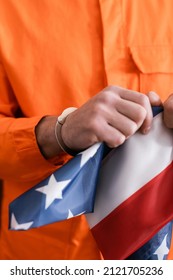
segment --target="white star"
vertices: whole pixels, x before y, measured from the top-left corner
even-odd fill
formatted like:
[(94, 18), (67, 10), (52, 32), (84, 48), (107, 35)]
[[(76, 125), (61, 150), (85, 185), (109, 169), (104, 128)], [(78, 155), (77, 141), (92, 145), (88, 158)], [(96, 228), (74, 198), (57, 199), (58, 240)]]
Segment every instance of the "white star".
[(162, 260), (164, 259), (164, 255), (167, 255), (169, 251), (166, 244), (166, 239), (167, 235), (166, 235), (163, 240), (159, 247), (157, 249), (154, 253), (155, 254), (158, 256), (158, 260)]
[(36, 191), (43, 193), (46, 195), (45, 208), (46, 209), (52, 204), (55, 199), (62, 199), (62, 192), (66, 187), (70, 181), (71, 180), (66, 180), (58, 182), (56, 180), (53, 174), (52, 174), (49, 179), (48, 185), (46, 185), (40, 188), (36, 189)]
[(81, 215), (85, 213), (87, 211), (80, 212), (79, 214), (73, 215), (73, 214), (69, 208), (68, 212), (68, 216), (67, 219), (72, 218), (72, 217)]
[(91, 158), (95, 155), (97, 151), (101, 144), (102, 143), (97, 143), (93, 145), (84, 151), (78, 154), (80, 155), (80, 154), (82, 155), (81, 160), (80, 167), (81, 167)]
[(16, 219), (14, 214), (12, 214), (11, 219), (11, 229), (18, 230), (28, 230), (31, 226), (33, 223), (33, 221), (31, 222), (20, 224), (18, 223)]
[(70, 209), (68, 211), (68, 215), (67, 219), (74, 217), (74, 216)]

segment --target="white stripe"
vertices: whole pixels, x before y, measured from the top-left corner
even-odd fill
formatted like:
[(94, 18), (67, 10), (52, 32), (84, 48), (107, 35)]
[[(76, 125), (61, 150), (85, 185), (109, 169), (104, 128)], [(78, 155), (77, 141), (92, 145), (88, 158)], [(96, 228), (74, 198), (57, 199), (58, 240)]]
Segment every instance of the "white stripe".
[(166, 128), (162, 122), (162, 114), (158, 114), (154, 119), (151, 131), (147, 135), (143, 135), (139, 132), (138, 132), (119, 148), (115, 149), (107, 156), (102, 165), (101, 172), (97, 189), (94, 212), (86, 215), (88, 222), (91, 228), (94, 226), (105, 217), (114, 209), (143, 186), (167, 167), (172, 162), (173, 140), (173, 135), (172, 130)]

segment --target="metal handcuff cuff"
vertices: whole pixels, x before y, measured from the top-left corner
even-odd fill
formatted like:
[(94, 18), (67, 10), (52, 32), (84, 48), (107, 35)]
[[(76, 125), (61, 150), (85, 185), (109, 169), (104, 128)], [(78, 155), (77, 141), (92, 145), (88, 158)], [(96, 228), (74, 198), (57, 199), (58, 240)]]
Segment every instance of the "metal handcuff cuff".
[(62, 138), (61, 131), (62, 127), (66, 120), (67, 116), (73, 112), (78, 108), (74, 107), (69, 107), (64, 110), (60, 116), (58, 116), (57, 121), (55, 127), (55, 136), (58, 143), (61, 148), (64, 152), (69, 154), (73, 156), (74, 156), (79, 152), (75, 152), (75, 151), (70, 149), (64, 142)]

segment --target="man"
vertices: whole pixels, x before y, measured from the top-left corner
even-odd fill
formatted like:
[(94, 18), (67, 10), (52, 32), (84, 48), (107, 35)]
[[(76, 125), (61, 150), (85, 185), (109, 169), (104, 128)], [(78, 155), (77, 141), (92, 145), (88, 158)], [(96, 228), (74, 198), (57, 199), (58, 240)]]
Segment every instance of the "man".
[[(4, 181), (2, 202), (1, 237), (0, 259), (101, 259), (102, 257), (90, 232), (84, 216), (80, 216), (73, 219), (25, 232), (14, 232), (8, 231), (8, 204), (19, 195), (49, 175), (64, 164), (70, 157), (64, 150), (69, 151), (73, 154), (86, 148), (97, 142), (104, 141), (110, 148), (120, 145), (138, 129), (143, 133), (148, 133), (152, 123), (152, 118), (150, 100), (153, 105), (159, 105), (161, 101), (156, 94), (149, 91), (157, 91), (163, 102), (173, 90), (172, 80), (171, 41), (173, 29), (169, 24), (172, 19), (172, 2), (165, 0), (163, 6), (156, 1), (133, 1), (110, 0), (106, 1), (70, 0), (58, 1), (52, 0), (34, 1), (26, 0), (12, 1), (1, 1), (0, 18), (0, 156), (0, 176)], [(165, 123), (172, 128), (172, 96), (165, 103)], [(78, 108), (63, 119), (64, 124), (58, 130), (56, 125), (58, 116), (68, 107), (74, 107)], [(149, 93), (149, 98), (139, 92)], [(156, 23), (151, 26), (150, 19)], [(147, 33), (144, 38), (143, 33), (145, 29)], [(171, 34), (166, 36), (167, 29)]]

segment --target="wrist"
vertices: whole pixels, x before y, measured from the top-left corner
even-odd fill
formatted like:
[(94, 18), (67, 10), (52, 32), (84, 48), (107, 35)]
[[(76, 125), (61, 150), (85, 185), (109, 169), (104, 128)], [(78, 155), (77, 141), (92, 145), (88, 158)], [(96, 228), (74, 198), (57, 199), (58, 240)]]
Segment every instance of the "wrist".
[(68, 116), (78, 108), (72, 107), (69, 108), (65, 109), (62, 113), (57, 119), (57, 121), (55, 125), (55, 137), (57, 141), (58, 144), (64, 152), (70, 155), (74, 156), (79, 152), (74, 150), (73, 150), (66, 145), (63, 139), (62, 134), (62, 128)]
[(43, 117), (37, 125), (35, 129), (35, 132), (37, 143), (42, 154), (46, 159), (50, 159), (62, 153), (63, 152), (60, 146), (57, 145), (57, 142), (55, 137), (54, 130), (57, 119), (57, 117), (55, 116), (45, 116), (47, 117)]

